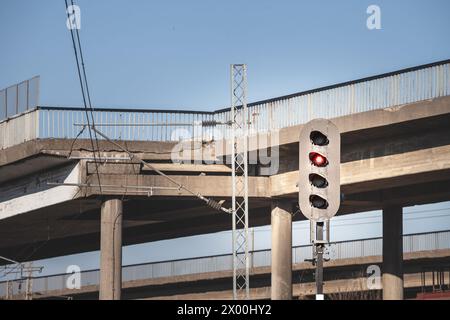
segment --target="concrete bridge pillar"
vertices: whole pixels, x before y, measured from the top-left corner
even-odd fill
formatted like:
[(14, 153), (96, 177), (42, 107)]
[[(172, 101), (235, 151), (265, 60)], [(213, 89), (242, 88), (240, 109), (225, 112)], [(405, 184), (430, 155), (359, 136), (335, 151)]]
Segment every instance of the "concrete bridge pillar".
[(111, 199), (103, 202), (101, 209), (101, 238), (100, 285), (100, 291), (99, 296), (100, 300), (120, 300), (121, 296), (121, 289), (122, 281), (121, 277), (122, 269), (122, 220), (123, 204), (121, 200), (117, 199)]
[(403, 300), (403, 234), (402, 211), (402, 206), (391, 206), (383, 208), (383, 255), (382, 276), (383, 300)]
[(292, 212), (292, 206), (290, 202), (281, 200), (272, 202), (271, 222), (272, 232), (272, 242), (271, 257), (272, 261), (271, 268), (271, 300), (288, 300), (292, 299)]

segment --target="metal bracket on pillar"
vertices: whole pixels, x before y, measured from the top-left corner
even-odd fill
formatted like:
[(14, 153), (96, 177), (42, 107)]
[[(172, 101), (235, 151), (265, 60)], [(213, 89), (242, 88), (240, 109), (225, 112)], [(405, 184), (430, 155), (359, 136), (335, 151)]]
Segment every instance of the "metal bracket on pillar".
[(316, 228), (317, 230), (317, 222), (310, 220), (310, 241), (312, 244), (319, 243), (328, 244), (330, 241), (330, 220), (326, 220), (324, 224), (325, 224), (325, 238), (324, 240), (322, 235), (322, 240), (318, 240), (317, 236), (316, 238), (317, 233)]
[(154, 195), (156, 190), (167, 191), (171, 190), (172, 191), (176, 191), (181, 192), (179, 187), (148, 186), (128, 185), (112, 185), (104, 184), (98, 185), (100, 184), (82, 183), (69, 183), (51, 182), (47, 182), (47, 185), (52, 186), (70, 186), (82, 188), (97, 188), (102, 187), (104, 192), (121, 192), (125, 193), (129, 192), (138, 193), (142, 193), (150, 197)]
[[(315, 270), (316, 288), (316, 300), (324, 300), (323, 289), (323, 265), (324, 259), (325, 245), (330, 242), (330, 221), (326, 219), (326, 222), (318, 222), (310, 220), (310, 238), (312, 245), (313, 255), (313, 259), (307, 261), (311, 261), (316, 268)], [(325, 235), (324, 239), (324, 227), (326, 224)]]
[(242, 299), (249, 299), (249, 261), (248, 202), (248, 143), (247, 139), (248, 133), (248, 119), (246, 97), (247, 93), (246, 64), (231, 64), (231, 98), (232, 136), (231, 143), (233, 144), (232, 149), (232, 228), (233, 274), (233, 297), (235, 300)]

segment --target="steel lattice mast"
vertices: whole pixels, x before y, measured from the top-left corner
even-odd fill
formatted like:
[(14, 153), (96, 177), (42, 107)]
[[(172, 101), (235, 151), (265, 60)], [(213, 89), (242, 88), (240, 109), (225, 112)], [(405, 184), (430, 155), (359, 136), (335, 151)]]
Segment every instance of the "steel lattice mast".
[(249, 251), (248, 210), (248, 134), (247, 91), (246, 64), (231, 64), (231, 107), (232, 135), (231, 140), (233, 145), (232, 150), (232, 223), (233, 279), (233, 297), (235, 300), (242, 299), (249, 299)]

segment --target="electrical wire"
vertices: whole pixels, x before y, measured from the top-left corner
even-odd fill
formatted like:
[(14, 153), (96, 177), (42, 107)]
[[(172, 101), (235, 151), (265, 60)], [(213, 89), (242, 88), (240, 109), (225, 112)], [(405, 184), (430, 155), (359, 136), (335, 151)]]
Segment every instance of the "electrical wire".
[[(100, 176), (96, 159), (96, 151), (100, 159), (99, 143), (97, 134), (102, 136), (120, 148), (130, 156), (130, 158), (136, 158), (136, 156), (126, 149), (109, 139), (95, 128), (95, 122), (88, 83), (82, 50), (80, 36), (77, 28), (75, 28), (76, 32), (75, 31), (80, 57), (80, 61), (79, 61), (75, 39), (73, 30), (69, 28), (70, 30), (76, 61), (81, 90), (82, 92), (86, 118), (93, 155), (96, 166), (96, 172), (100, 188), (100, 193), (102, 193), (101, 187)], [(139, 161), (144, 165), (149, 167), (157, 173), (175, 184), (180, 188), (197, 197), (204, 201), (210, 206), (218, 210), (221, 210), (230, 213), (228, 209), (223, 208), (220, 204), (197, 193), (195, 193), (186, 187), (146, 162), (139, 158)], [(381, 223), (381, 221), (374, 221), (370, 222), (366, 222), (350, 224), (343, 224), (333, 225), (336, 227)], [(448, 214), (423, 217), (406, 218), (405, 220), (416, 220), (450, 216)], [(340, 221), (347, 220), (368, 219), (376, 217), (359, 217), (357, 218), (340, 220)], [(32, 255), (50, 240), (47, 240), (30, 255)], [(265, 232), (271, 230), (254, 230), (254, 232)], [(65, 0), (66, 10), (68, 7), (68, 2)], [(114, 222), (114, 227), (119, 216), (117, 216)], [(299, 227), (293, 229), (308, 229)], [(7, 273), (0, 277), (1, 279), (9, 273)], [(74, 4), (73, 0), (71, 0), (72, 7)], [(68, 18), (70, 19), (70, 15), (67, 11)], [(95, 134), (93, 139), (92, 130)], [(83, 129), (77, 137), (85, 130)], [(439, 210), (427, 210), (430, 211), (440, 211)], [(421, 212), (414, 212), (414, 214), (420, 213)], [(404, 214), (413, 214), (412, 212)], [(125, 193), (122, 198), (123, 199), (125, 197)], [(95, 147), (94, 144), (94, 137), (95, 139)]]
[[(91, 103), (84, 62), (78, 28), (75, 28), (78, 42), (78, 49), (77, 51), (77, 47), (73, 30), (70, 25), (69, 31), (70, 31), (73, 46), (77, 69), (83, 101), (84, 106), (85, 110), (86, 120), (88, 124), (89, 137), (93, 152), (93, 156), (96, 160), (96, 149), (94, 145), (94, 141), (91, 128), (91, 121), (94, 128), (95, 126), (95, 122)], [(102, 195), (102, 191), (98, 166), (98, 162), (95, 160), (95, 165), (97, 176), (98, 182), (100, 186), (100, 192)], [(68, 8), (69, 8), (67, 0), (65, 0), (67, 15), (68, 19), (70, 19), (70, 14)], [(75, 22), (77, 24), (75, 12), (73, 11)], [(96, 136), (96, 145), (98, 150), (98, 140)], [(72, 9), (74, 5), (73, 0), (71, 1)], [(83, 83), (83, 78), (82, 73), (83, 73), (85, 81)], [(78, 51), (81, 53), (79, 59)], [(81, 67), (79, 66), (81, 61)]]
[[(22, 259), (20, 260), (24, 261), (27, 261), (37, 252), (47, 245), (50, 240), (52, 240), (52, 238), (48, 235), (47, 239), (40, 244), (39, 246), (34, 248), (32, 252)], [(78, 214), (74, 216), (72, 221), (66, 222), (68, 223), (64, 226), (60, 227), (60, 229), (56, 231), (62, 232), (66, 230), (70, 225), (75, 223), (74, 221), (80, 217), (84, 212), (81, 209), (81, 202), (80, 205), (80, 210)], [(16, 264), (16, 266), (7, 272), (0, 276), (0, 280), (1, 279), (5, 277), (9, 274), (16, 270), (19, 266), (23, 264), (25, 262), (21, 262), (18, 264)], [(20, 252), (15, 255), (17, 256), (21, 253), (34, 246), (33, 245), (33, 244), (30, 245), (26, 246), (19, 251)], [(72, 198), (72, 200), (75, 199), (81, 190), (81, 188), (78, 189), (78, 190)]]
[[(136, 158), (137, 157), (125, 148), (114, 142), (95, 129), (95, 121), (90, 96), (82, 50), (80, 36), (77, 28), (75, 28), (78, 47), (80, 55), (80, 60), (79, 58), (74, 33), (72, 28), (69, 28), (71, 35), (72, 42), (76, 63), (85, 112), (87, 124), (92, 150), (100, 192), (102, 194), (101, 184), (96, 151), (97, 151), (100, 159), (100, 153), (97, 134), (98, 133), (118, 147), (129, 155), (131, 159)], [(230, 213), (230, 209), (223, 208), (221, 204), (212, 199), (207, 198), (198, 193), (195, 193), (151, 165), (139, 158), (140, 162), (145, 166), (150, 168), (159, 174), (165, 177), (180, 188), (206, 202), (207, 205), (217, 210)], [(25, 261), (32, 257), (35, 253), (47, 244), (51, 240), (48, 238), (23, 259)], [(86, 126), (85, 125), (72, 142), (69, 155), (71, 154), (74, 145), (77, 139), (83, 132)], [(21, 264), (17, 264), (16, 266), (7, 272), (0, 276), (0, 280), (14, 271)], [(70, 14), (68, 10), (68, 1), (65, 0), (65, 5), (67, 13), (67, 18), (70, 19)], [(22, 248), (22, 252), (31, 247), (33, 245)], [(92, 132), (94, 130), (95, 142), (95, 146)], [(73, 0), (71, 0), (72, 8), (74, 5)], [(73, 16), (76, 20), (76, 15)], [(81, 189), (80, 187), (77, 194)], [(77, 196), (75, 195), (73, 199)]]
[[(80, 55), (81, 63), (83, 74), (85, 86), (86, 87), (87, 99), (92, 120), (92, 124), (95, 128), (94, 108), (92, 106), (89, 87), (86, 72), (82, 48), (81, 41), (78, 28), (75, 28)], [(96, 143), (96, 148), (98, 152), (100, 157), (99, 143), (98, 138), (96, 132), (94, 132), (94, 136)], [(73, 8), (74, 4), (73, 0), (70, 0)], [(75, 17), (75, 23), (76, 21), (76, 15)]]
[[(334, 222), (332, 226), (335, 227), (343, 227), (348, 226), (378, 224), (382, 223), (382, 221), (371, 221), (354, 223), (350, 223), (334, 224), (335, 223), (340, 221), (341, 220), (337, 220), (335, 221), (331, 220), (331, 222)], [(403, 220), (407, 221), (414, 220), (419, 220), (435, 218), (439, 218), (446, 217), (450, 216), (450, 214), (442, 214), (438, 215), (432, 215), (424, 217), (416, 217), (406, 218)], [(309, 229), (309, 225), (307, 226), (302, 226), (296, 225), (298, 226), (293, 226), (293, 230), (305, 230)], [(436, 210), (426, 210), (418, 212), (417, 213), (431, 212), (436, 211), (441, 211), (446, 209), (438, 209)], [(265, 229), (261, 229), (259, 230), (255, 230), (252, 232), (271, 232), (271, 230), (270, 229), (264, 230)], [(354, 218), (355, 221), (357, 219), (368, 219), (368, 217), (359, 217), (358, 218)], [(225, 231), (220, 233), (223, 233), (221, 234), (231, 233), (231, 231)], [(377, 217), (369, 217), (369, 219), (372, 218), (379, 218)], [(353, 220), (353, 219), (344, 219), (347, 220)], [(409, 214), (413, 214), (411, 213), (406, 213)]]
[[(83, 56), (82, 52), (80, 36), (77, 28), (75, 27), (78, 46), (78, 50), (75, 40), (73, 29), (69, 28), (71, 36), (78, 74), (79, 81), (82, 94), (89, 134), (93, 155), (95, 162), (96, 171), (100, 192), (102, 195), (100, 176), (98, 168), (98, 163), (96, 160), (96, 149), (94, 145), (94, 140), (92, 134), (92, 128), (95, 128), (95, 123), (87, 79)], [(51, 240), (49, 238), (30, 253), (24, 260), (26, 260), (34, 255), (39, 250)], [(65, 8), (67, 12), (67, 18), (70, 19), (68, 0), (65, 0)], [(0, 279), (14, 271), (19, 265), (15, 267), (1, 276)], [(98, 139), (95, 133), (96, 146), (99, 153), (98, 143)], [(81, 135), (85, 128), (83, 128), (77, 136), (77, 138)], [(74, 4), (73, 0), (71, 0), (72, 7), (73, 9)], [(73, 200), (81, 189), (81, 187), (73, 198)], [(77, 25), (76, 16), (74, 15), (75, 23)], [(72, 143), (71, 149), (76, 140), (76, 138)], [(30, 246), (23, 248), (22, 251), (30, 247)], [(79, 49), (80, 57), (80, 60), (78, 56), (78, 51)], [(74, 10), (71, 14), (75, 14)], [(84, 77), (84, 83), (82, 82)], [(92, 127), (90, 126), (92, 121)], [(80, 66), (80, 61), (81, 63), (81, 69)], [(90, 120), (89, 113), (91, 117)]]
[(131, 160), (135, 160), (139, 162), (144, 166), (149, 168), (154, 171), (159, 175), (165, 178), (177, 186), (180, 190), (184, 190), (190, 194), (198, 198), (203, 201), (209, 206), (216, 210), (225, 212), (226, 213), (232, 213), (232, 209), (222, 207), (221, 203), (218, 202), (210, 198), (204, 196), (199, 193), (196, 193), (191, 190), (174, 179), (164, 173), (149, 163), (144, 161), (143, 159), (134, 154), (124, 147), (118, 143), (112, 140), (107, 136), (96, 128), (92, 128), (100, 136), (124, 152), (128, 154), (128, 155)]
[[(78, 73), (86, 113), (87, 125), (89, 128), (89, 133), (92, 146), (98, 182), (100, 189), (100, 193), (102, 193), (100, 178), (93, 139), (92, 136), (92, 131), (94, 131), (97, 149), (100, 159), (100, 152), (98, 146), (98, 139), (97, 134), (98, 134), (127, 153), (132, 160), (137, 157), (125, 148), (114, 142), (105, 135), (96, 129), (94, 119), (88, 84), (87, 79), (84, 62), (80, 37), (79, 35), (78, 28), (75, 28), (76, 35), (81, 62), (81, 71), (80, 68), (80, 62), (78, 56), (75, 40), (73, 29), (69, 28), (71, 33), (72, 41), (74, 49)], [(231, 214), (231, 209), (226, 209), (222, 207), (221, 203), (209, 198), (204, 197), (199, 193), (195, 193), (183, 185), (146, 162), (139, 158), (139, 160), (143, 165), (148, 167), (160, 175), (164, 177), (176, 185), (180, 188), (202, 200), (209, 206), (219, 211), (223, 211)], [(92, 119), (92, 126), (88, 114), (88, 110), (90, 111)], [(67, 10), (68, 19), (71, 19), (68, 10)], [(66, 8), (68, 7), (68, 2), (65, 0)], [(72, 8), (74, 5), (73, 0), (71, 0)], [(75, 23), (77, 18), (75, 14)], [(84, 87), (83, 84), (83, 77), (84, 79)], [(86, 94), (84, 88), (86, 88)]]

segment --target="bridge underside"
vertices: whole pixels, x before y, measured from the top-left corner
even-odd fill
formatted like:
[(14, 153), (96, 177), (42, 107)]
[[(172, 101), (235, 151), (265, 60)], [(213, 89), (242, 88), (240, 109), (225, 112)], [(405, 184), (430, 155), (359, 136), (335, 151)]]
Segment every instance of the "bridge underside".
[[(172, 183), (135, 163), (124, 160), (111, 161), (100, 165), (100, 182), (106, 186), (101, 193), (98, 187), (50, 186), (46, 182), (63, 182), (81, 185), (86, 183), (99, 184), (92, 161), (80, 158), (92, 157), (88, 141), (49, 140), (27, 142), (0, 152), (0, 254), (18, 260), (33, 260), (100, 249), (100, 207), (103, 200), (113, 197), (124, 200), (123, 244), (127, 245), (227, 230), (231, 229), (231, 216), (211, 209), (198, 199), (178, 190), (153, 190), (133, 188), (129, 186), (152, 186), (174, 188)], [(450, 97), (401, 107), (395, 110), (379, 110), (335, 119), (342, 132), (341, 184), (345, 197), (338, 215), (379, 209), (392, 204), (405, 206), (450, 200)], [(279, 136), (279, 171), (270, 177), (258, 175), (258, 165), (254, 165), (254, 173), (250, 180), (250, 225), (255, 226), (270, 225), (271, 200), (277, 198), (291, 199), (294, 212), (297, 199), (298, 147), (296, 141), (300, 126), (283, 129)], [(140, 142), (121, 142), (133, 151), (194, 191), (219, 200), (225, 200), (224, 206), (228, 208), (231, 193), (229, 168), (224, 165), (209, 166), (201, 165), (195, 167), (171, 163), (170, 158), (174, 143)], [(124, 154), (103, 140), (99, 145), (104, 157), (124, 158)], [(299, 213), (294, 216), (295, 221), (304, 217)]]
[[(232, 299), (232, 271), (227, 271), (218, 272), (191, 274), (187, 275), (128, 281), (123, 282), (122, 299), (182, 299), (186, 300), (207, 299)], [(380, 265), (382, 261), (382, 256), (369, 256), (365, 257), (333, 260), (325, 263), (325, 279), (324, 292), (329, 299), (340, 300), (356, 300), (381, 299), (381, 290), (367, 289), (367, 266), (372, 265)], [(450, 249), (407, 253), (404, 258), (405, 299), (415, 298), (422, 290), (430, 293), (433, 283), (433, 271), (442, 269), (447, 270), (450, 263)], [(293, 265), (293, 299), (314, 299), (315, 290), (314, 267), (309, 263), (299, 263)], [(251, 269), (251, 299), (270, 299), (270, 267), (256, 267)], [(77, 290), (57, 290), (34, 293), (34, 299), (52, 299), (70, 296), (73, 299), (98, 299), (98, 285), (89, 285)], [(447, 275), (444, 275), (444, 284), (450, 283)]]

